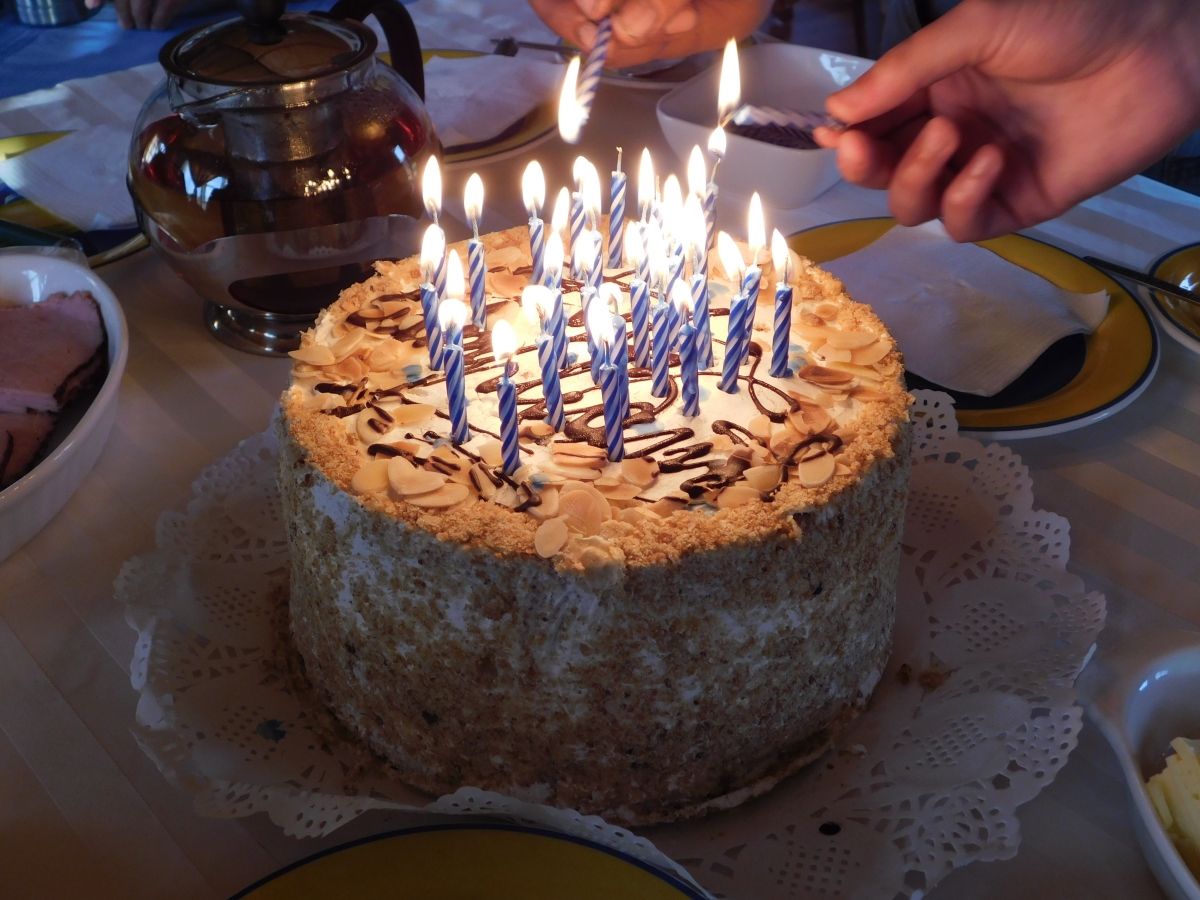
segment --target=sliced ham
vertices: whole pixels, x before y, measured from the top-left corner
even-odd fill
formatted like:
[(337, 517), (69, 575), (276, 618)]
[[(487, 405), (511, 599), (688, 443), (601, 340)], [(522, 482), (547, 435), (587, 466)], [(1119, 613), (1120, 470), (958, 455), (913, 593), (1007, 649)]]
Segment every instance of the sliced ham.
[(55, 415), (44, 412), (0, 413), (0, 489), (19, 479), (40, 457), (41, 451), (55, 424)]
[(23, 413), (27, 411), (57, 412), (80, 391), (107, 369), (106, 334), (98, 305), (89, 292), (80, 291), (72, 294), (58, 293), (34, 304), (0, 307), (0, 413)]

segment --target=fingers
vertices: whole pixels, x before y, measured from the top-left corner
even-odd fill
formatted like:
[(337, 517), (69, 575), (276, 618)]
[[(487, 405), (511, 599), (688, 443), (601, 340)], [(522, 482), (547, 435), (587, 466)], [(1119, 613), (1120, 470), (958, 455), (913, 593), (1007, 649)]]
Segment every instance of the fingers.
[(153, 13), (150, 24), (150, 28), (160, 30), (167, 28), (180, 10), (188, 4), (189, 0), (157, 0), (153, 8)]
[(957, 127), (948, 119), (936, 116), (924, 125), (911, 143), (893, 172), (889, 187), (889, 209), (901, 224), (910, 226), (922, 223), (938, 216), (941, 210), (943, 190), (951, 178), (945, 167), (960, 146), (960, 135)]
[(998, 236), (1013, 231), (1021, 225), (1016, 216), (994, 194), (1004, 167), (1005, 161), (1003, 151), (993, 143), (978, 149), (962, 170), (947, 187), (942, 198), (942, 215), (947, 232), (957, 241), (976, 241)]
[(530, 5), (545, 24), (562, 38), (579, 46), (588, 51), (594, 42), (596, 32), (595, 26), (576, 4), (570, 0), (530, 0)]
[(131, 29), (135, 27), (134, 19), (130, 9), (130, 0), (114, 0), (114, 6), (117, 16), (119, 24), (122, 29)]
[(968, 3), (955, 8), (892, 49), (852, 84), (827, 98), (827, 110), (847, 123), (857, 123), (880, 116), (899, 106), (924, 89), (983, 57), (994, 31), (985, 5)]
[(689, 0), (625, 0), (613, 15), (613, 28), (615, 37), (622, 43), (631, 47), (641, 46), (656, 39), (661, 35), (679, 35), (695, 29), (699, 21), (699, 16)]
[(151, 19), (153, 10), (154, 0), (130, 0), (130, 10), (135, 26), (140, 29), (146, 29), (150, 27)]

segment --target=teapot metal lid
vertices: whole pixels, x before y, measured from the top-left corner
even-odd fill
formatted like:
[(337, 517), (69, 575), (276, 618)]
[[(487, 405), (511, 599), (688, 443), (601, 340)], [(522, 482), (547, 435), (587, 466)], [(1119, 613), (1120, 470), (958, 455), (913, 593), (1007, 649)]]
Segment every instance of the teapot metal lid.
[(265, 0), (239, 3), (244, 17), (202, 26), (175, 37), (162, 48), (159, 59), (168, 75), (171, 104), (177, 111), (197, 103), (230, 109), (298, 106), (321, 100), (347, 89), (359, 80), (367, 63), (373, 61), (378, 41), (373, 31), (359, 22), (308, 14), (282, 14), (283, 4)]

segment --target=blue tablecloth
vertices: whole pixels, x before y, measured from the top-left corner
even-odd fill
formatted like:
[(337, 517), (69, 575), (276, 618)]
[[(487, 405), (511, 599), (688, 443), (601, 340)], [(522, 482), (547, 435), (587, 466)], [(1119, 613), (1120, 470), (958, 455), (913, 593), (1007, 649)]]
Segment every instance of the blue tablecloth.
[[(107, 4), (92, 18), (74, 25), (48, 28), (26, 26), (20, 23), (9, 7), (0, 19), (0, 98), (11, 96), (53, 86), (65, 80), (102, 74), (155, 61), (163, 44), (174, 35), (203, 23), (236, 15), (231, 3), (226, 9), (195, 4), (187, 9), (164, 31), (121, 29), (111, 4)], [(290, 10), (323, 10), (332, 7), (334, 0), (307, 0), (289, 4)]]

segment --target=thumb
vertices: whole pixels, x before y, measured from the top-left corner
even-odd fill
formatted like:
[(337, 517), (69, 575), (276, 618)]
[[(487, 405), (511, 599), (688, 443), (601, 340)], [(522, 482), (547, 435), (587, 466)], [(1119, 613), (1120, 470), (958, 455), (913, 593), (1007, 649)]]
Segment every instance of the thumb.
[(613, 29), (620, 41), (628, 45), (637, 46), (664, 33), (670, 35), (678, 34), (695, 28), (698, 23), (698, 15), (689, 0), (625, 0), (613, 16)]
[(967, 0), (890, 50), (853, 84), (827, 97), (826, 108), (830, 113), (845, 122), (855, 124), (877, 117), (899, 106), (915, 94), (984, 57), (986, 48), (996, 29), (994, 17), (985, 5)]

